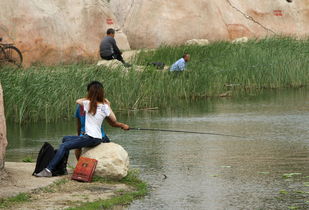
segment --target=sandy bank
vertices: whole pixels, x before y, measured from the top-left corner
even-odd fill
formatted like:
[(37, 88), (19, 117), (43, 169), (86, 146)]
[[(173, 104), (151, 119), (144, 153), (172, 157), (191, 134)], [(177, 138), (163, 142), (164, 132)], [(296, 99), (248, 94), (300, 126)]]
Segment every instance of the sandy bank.
[(35, 165), (34, 163), (5, 162), (5, 173), (0, 178), (1, 182), (0, 195), (0, 202), (2, 197), (3, 198), (14, 196), (20, 193), (28, 193), (30, 198), (28, 202), (14, 203), (4, 208), (7, 209), (63, 209), (68, 207), (77, 206), (85, 202), (92, 202), (100, 200), (106, 200), (119, 195), (119, 192), (125, 192), (134, 191), (133, 188), (122, 183), (104, 183), (100, 182), (84, 183), (70, 180), (72, 173), (72, 169), (67, 176), (44, 178), (38, 178), (31, 175), (34, 169)]
[(0, 198), (14, 196), (20, 193), (27, 192), (31, 191), (31, 190), (43, 187), (45, 187), (62, 178), (64, 177), (39, 178), (32, 176), (35, 167), (35, 163), (10, 162), (6, 162), (5, 165), (5, 173), (3, 177), (1, 179)]

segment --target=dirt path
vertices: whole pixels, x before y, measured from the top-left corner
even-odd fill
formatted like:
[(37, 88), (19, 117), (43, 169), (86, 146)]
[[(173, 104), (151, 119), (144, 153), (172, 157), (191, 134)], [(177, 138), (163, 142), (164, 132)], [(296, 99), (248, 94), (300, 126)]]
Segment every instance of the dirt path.
[(61, 209), (77, 205), (84, 202), (92, 202), (101, 199), (107, 199), (115, 196), (119, 191), (123, 192), (132, 191), (132, 188), (124, 184), (109, 184), (97, 182), (87, 183), (78, 182), (70, 180), (71, 172), (66, 176), (46, 178), (38, 178), (31, 175), (34, 169), (35, 164), (31, 163), (18, 163), (8, 162), (5, 166), (7, 176), (1, 179), (0, 198), (4, 198), (27, 192), (30, 194), (30, 201), (18, 204), (18, 203), (13, 206), (7, 207), (4, 209)]
[(37, 210), (46, 209), (62, 209), (73, 206), (77, 206), (82, 203), (87, 202), (92, 202), (103, 199), (103, 200), (108, 199), (114, 197), (116, 192), (123, 191), (121, 192), (129, 191), (129, 188), (124, 184), (105, 184), (94, 182), (96, 183), (83, 183), (70, 180), (67, 178), (62, 180), (57, 185), (57, 183), (51, 186), (46, 189), (42, 189), (34, 191), (31, 195), (31, 202), (25, 202), (21, 204), (15, 205), (6, 209), (33, 209)]
[(33, 172), (35, 167), (35, 163), (8, 162), (6, 162), (5, 165), (5, 175), (1, 178), (0, 198), (2, 198), (14, 196), (20, 193), (27, 192), (31, 191), (31, 190), (43, 187), (45, 187), (62, 178), (63, 177), (54, 177), (43, 179), (32, 176), (32, 172)]

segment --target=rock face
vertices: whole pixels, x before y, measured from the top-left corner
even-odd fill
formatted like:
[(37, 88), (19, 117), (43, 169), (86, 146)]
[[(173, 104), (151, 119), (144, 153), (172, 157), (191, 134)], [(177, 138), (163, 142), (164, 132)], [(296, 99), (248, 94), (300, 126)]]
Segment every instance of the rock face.
[[(76, 61), (84, 59), (99, 59), (98, 51), (100, 42), (105, 33), (108, 28), (119, 28), (115, 17), (111, 11), (107, 2), (102, 0), (27, 0), (11, 0), (9, 1), (0, 1), (0, 37), (3, 37), (5, 43), (15, 43), (17, 47), (21, 50), (24, 58), (24, 64), (27, 65), (34, 63), (55, 64), (59, 63)], [(118, 45), (121, 49), (129, 49), (130, 47), (125, 34), (121, 30), (116, 33), (116, 38)]]
[(6, 133), (6, 124), (4, 110), (3, 97), (3, 93), (1, 83), (0, 84), (0, 173), (1, 175), (1, 171), (4, 167), (4, 164), (6, 148), (7, 144)]
[(12, 0), (8, 1), (0, 1), (0, 37), (4, 37), (4, 42), (14, 42), (23, 54), (25, 64), (37, 63), (52, 64), (75, 61), (79, 61), (83, 59), (99, 59), (98, 48), (101, 39), (105, 34), (107, 28), (121, 29), (116, 33), (116, 39), (121, 49), (130, 49), (129, 43), (134, 48), (154, 48), (164, 44), (184, 44), (187, 40), (198, 39), (206, 39), (210, 41), (219, 40), (234, 40), (241, 37), (251, 38), (278, 35), (290, 35), (299, 37), (306, 36), (309, 32), (309, 0), (262, 0), (258, 1), (254, 0), (196, 0), (192, 1), (174, 0), (154, 0), (148, 1), (142, 0), (38, 0)]
[(126, 176), (128, 171), (129, 163), (129, 159), (128, 154), (120, 145), (113, 143), (103, 143), (93, 148), (89, 148), (83, 149), (83, 151), (82, 156), (95, 159), (99, 161), (98, 162), (96, 169), (95, 174), (100, 176), (118, 180)]
[(141, 48), (145, 47), (152, 48), (157, 47), (162, 44), (181, 44), (190, 39), (207, 39), (211, 41), (218, 40), (233, 40), (242, 37), (246, 37), (251, 38), (278, 35), (306, 36), (309, 31), (309, 0), (295, 1), (297, 0), (262, 0), (258, 1), (254, 0), (197, 0), (193, 1), (173, 0), (168, 1), (158, 0), (147, 1), (145, 0), (111, 0), (111, 8), (127, 36), (132, 48)]

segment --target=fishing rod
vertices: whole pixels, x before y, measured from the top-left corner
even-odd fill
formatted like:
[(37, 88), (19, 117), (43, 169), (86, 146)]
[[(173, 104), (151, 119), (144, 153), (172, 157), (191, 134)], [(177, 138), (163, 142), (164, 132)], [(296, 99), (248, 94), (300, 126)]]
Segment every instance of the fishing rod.
[(129, 130), (136, 130), (140, 131), (138, 130), (145, 131), (154, 131), (171, 132), (185, 133), (198, 134), (202, 134), (211, 135), (224, 136), (240, 138), (246, 138), (243, 136), (232, 135), (226, 134), (213, 133), (207, 132), (201, 132), (193, 131), (177, 130), (162, 129), (152, 128), (131, 128), (131, 126)]

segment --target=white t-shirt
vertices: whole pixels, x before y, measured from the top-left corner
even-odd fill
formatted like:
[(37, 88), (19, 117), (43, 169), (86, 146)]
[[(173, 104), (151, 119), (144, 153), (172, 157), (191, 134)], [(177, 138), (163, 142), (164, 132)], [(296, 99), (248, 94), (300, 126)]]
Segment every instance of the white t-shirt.
[(84, 100), (83, 103), (84, 111), (86, 112), (85, 127), (85, 133), (91, 137), (101, 139), (102, 137), (101, 126), (103, 121), (105, 117), (107, 117), (111, 114), (111, 110), (108, 104), (101, 104), (97, 105), (97, 108), (96, 113), (94, 116), (92, 113), (88, 113), (88, 112), (90, 108), (90, 101), (88, 100)]

